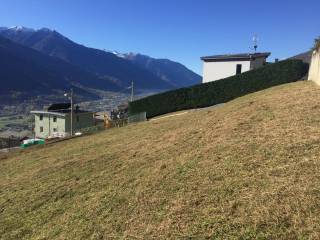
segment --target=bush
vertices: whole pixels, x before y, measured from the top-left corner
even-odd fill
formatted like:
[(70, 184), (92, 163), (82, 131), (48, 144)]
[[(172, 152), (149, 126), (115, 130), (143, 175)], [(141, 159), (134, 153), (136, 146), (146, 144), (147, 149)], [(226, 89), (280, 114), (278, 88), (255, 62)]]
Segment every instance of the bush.
[(294, 82), (302, 78), (308, 72), (308, 64), (303, 63), (301, 60), (288, 60), (270, 64), (260, 68), (238, 75), (212, 82), (196, 85), (191, 87), (178, 89), (154, 95), (129, 103), (129, 115), (136, 114), (140, 112), (146, 112), (148, 118), (167, 113), (188, 109), (210, 106), (226, 102), (241, 96), (268, 88), (274, 86), (287, 83)]

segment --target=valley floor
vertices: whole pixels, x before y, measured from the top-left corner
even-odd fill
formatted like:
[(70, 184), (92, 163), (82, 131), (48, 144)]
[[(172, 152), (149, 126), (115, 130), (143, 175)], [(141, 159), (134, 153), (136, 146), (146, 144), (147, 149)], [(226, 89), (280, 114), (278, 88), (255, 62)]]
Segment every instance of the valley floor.
[(320, 239), (320, 87), (305, 81), (280, 86), (240, 98), (225, 104), (221, 107), (200, 111), (193, 111), (171, 117), (102, 132), (97, 134), (55, 144), (0, 156), (0, 239), (193, 239)]

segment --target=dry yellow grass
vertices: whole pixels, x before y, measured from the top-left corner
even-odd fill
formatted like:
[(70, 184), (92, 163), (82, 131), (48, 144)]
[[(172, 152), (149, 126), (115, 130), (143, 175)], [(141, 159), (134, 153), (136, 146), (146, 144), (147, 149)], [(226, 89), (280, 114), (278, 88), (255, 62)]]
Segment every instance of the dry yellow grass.
[(0, 239), (200, 239), (320, 239), (320, 88), (310, 82), (298, 82), (273, 88), (237, 99), (218, 108), (175, 116), (103, 132), (98, 134), (0, 157)]

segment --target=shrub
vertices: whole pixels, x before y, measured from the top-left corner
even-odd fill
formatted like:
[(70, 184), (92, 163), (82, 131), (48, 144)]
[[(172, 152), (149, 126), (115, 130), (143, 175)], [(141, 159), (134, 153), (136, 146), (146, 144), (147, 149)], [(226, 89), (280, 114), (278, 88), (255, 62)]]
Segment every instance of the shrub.
[(299, 80), (308, 72), (308, 64), (303, 63), (301, 60), (287, 60), (276, 63), (269, 64), (261, 68), (216, 81), (170, 91), (150, 96), (130, 103), (129, 106), (129, 113), (130, 115), (142, 112), (146, 112), (148, 118), (163, 114), (181, 110), (210, 106), (226, 102), (241, 96), (268, 88), (274, 86)]
[(314, 41), (314, 45), (312, 49), (313, 50), (319, 51), (320, 47), (320, 37), (316, 38)]

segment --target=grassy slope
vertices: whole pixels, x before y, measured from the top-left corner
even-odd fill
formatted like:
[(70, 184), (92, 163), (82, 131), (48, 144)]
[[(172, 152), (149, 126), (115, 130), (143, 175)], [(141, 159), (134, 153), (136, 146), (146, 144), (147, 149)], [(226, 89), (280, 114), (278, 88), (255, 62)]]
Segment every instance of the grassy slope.
[(215, 109), (191, 113), (112, 130), (46, 147), (5, 156), (0, 161), (0, 236), (4, 239), (119, 239), (143, 239), (154, 238), (173, 239), (187, 237), (233, 239), (271, 238), (275, 239), (320, 238), (320, 93), (320, 88), (309, 82), (298, 82), (277, 87), (240, 98)]

